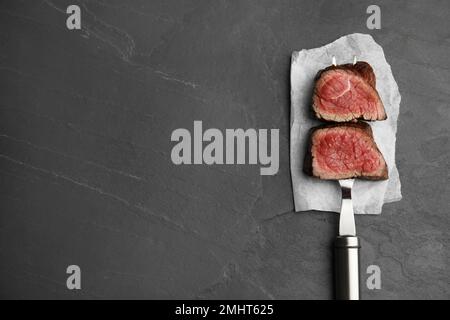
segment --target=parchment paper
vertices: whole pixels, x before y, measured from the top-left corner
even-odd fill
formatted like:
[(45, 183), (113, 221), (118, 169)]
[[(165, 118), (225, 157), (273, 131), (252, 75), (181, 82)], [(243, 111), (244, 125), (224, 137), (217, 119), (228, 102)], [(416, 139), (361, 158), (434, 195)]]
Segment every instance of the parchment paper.
[(311, 101), (315, 75), (319, 70), (331, 65), (333, 54), (336, 58), (337, 64), (352, 63), (355, 55), (359, 61), (366, 61), (373, 67), (376, 77), (376, 86), (385, 107), (387, 115), (387, 120), (370, 122), (375, 140), (387, 163), (389, 172), (389, 179), (385, 181), (367, 181), (356, 178), (352, 193), (354, 209), (356, 214), (380, 214), (384, 203), (399, 201), (401, 197), (401, 186), (398, 172), (395, 162), (395, 150), (397, 123), (401, 98), (397, 84), (393, 77), (390, 65), (386, 61), (382, 47), (378, 45), (370, 35), (362, 34), (352, 34), (340, 38), (332, 43), (318, 48), (298, 51), (293, 52), (291, 64), (291, 132), (290, 157), (294, 202), (296, 211), (317, 210), (339, 212), (341, 203), (341, 193), (338, 181), (327, 181), (307, 176), (302, 170), (309, 129), (322, 123), (312, 117), (311, 108)]

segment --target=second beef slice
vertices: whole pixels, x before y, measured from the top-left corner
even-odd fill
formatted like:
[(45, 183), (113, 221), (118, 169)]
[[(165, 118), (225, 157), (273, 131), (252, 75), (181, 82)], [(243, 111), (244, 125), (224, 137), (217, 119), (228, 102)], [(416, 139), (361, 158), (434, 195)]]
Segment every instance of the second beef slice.
[(335, 180), (340, 179), (356, 178), (357, 177), (374, 180), (384, 180), (388, 178), (388, 171), (386, 163), (373, 138), (372, 130), (368, 124), (363, 122), (347, 123), (319, 126), (311, 130), (309, 146), (306, 155), (304, 166), (304, 171), (309, 174), (318, 178)]

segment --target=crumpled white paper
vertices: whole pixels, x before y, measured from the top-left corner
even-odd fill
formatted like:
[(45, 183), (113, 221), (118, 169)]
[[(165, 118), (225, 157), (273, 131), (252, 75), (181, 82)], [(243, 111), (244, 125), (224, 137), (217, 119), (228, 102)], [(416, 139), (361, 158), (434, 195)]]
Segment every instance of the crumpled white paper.
[(341, 193), (338, 181), (322, 180), (308, 176), (302, 171), (305, 152), (309, 136), (309, 129), (322, 123), (314, 118), (311, 112), (312, 91), (314, 84), (314, 77), (319, 70), (331, 65), (332, 57), (336, 57), (337, 64), (352, 63), (355, 55), (359, 61), (366, 61), (373, 67), (376, 77), (376, 86), (387, 113), (387, 120), (381, 121), (369, 122), (372, 128), (375, 140), (387, 163), (389, 172), (389, 179), (385, 181), (371, 181), (356, 179), (352, 192), (354, 210), (356, 214), (380, 214), (384, 203), (398, 201), (402, 198), (400, 181), (398, 172), (395, 162), (395, 150), (397, 123), (401, 98), (397, 84), (393, 77), (390, 65), (386, 61), (382, 47), (376, 43), (370, 35), (354, 33), (340, 38), (332, 43), (318, 48), (298, 51), (293, 52), (291, 64), (291, 128), (290, 159), (295, 211), (301, 211), (314, 210), (340, 212), (341, 200)]

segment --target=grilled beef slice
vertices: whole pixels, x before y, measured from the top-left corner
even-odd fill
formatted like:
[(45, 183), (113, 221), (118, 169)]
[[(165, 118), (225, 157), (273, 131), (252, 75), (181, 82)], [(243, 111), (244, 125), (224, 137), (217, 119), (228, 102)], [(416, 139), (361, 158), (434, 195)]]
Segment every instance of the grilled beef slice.
[(373, 138), (371, 127), (367, 123), (361, 122), (354, 123), (340, 123), (329, 125), (324, 125), (311, 129), (309, 147), (306, 153), (304, 165), (304, 171), (308, 174), (321, 179), (328, 179), (333, 180), (359, 177), (371, 180), (383, 180), (388, 179), (388, 171), (386, 163)]
[(361, 61), (354, 64), (346, 64), (335, 66), (331, 66), (319, 71), (315, 79), (315, 84), (312, 103), (315, 114), (318, 118), (327, 121), (341, 122), (352, 121), (357, 119), (370, 120), (384, 120), (387, 118), (384, 107), (376, 88), (376, 79), (372, 67), (366, 62)]

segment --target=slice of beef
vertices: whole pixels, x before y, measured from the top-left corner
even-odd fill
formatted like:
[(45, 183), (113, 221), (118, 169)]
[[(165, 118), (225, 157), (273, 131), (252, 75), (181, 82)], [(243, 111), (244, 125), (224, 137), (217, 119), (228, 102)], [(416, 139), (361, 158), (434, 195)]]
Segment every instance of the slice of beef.
[(366, 62), (361, 61), (354, 64), (346, 64), (335, 66), (331, 66), (319, 71), (315, 79), (315, 86), (313, 96), (313, 109), (317, 117), (326, 121), (343, 122), (359, 119), (370, 120), (383, 120), (387, 118), (383, 104), (379, 95), (376, 89), (376, 79), (372, 67)]
[(309, 147), (306, 154), (304, 165), (304, 171), (310, 175), (323, 179), (345, 179), (358, 177), (373, 180), (384, 180), (388, 178), (388, 171), (386, 163), (373, 138), (371, 127), (367, 123), (361, 122), (354, 123), (339, 123), (331, 125), (324, 125), (311, 129)]

